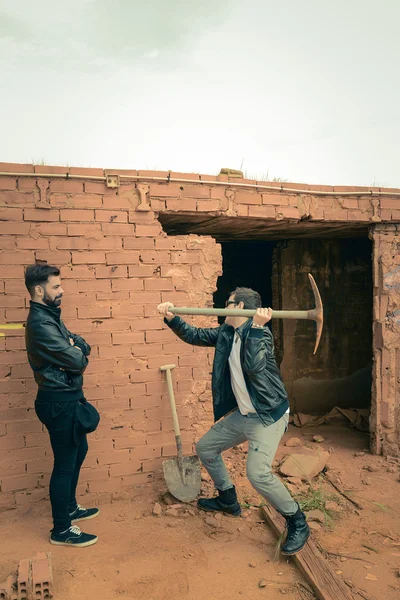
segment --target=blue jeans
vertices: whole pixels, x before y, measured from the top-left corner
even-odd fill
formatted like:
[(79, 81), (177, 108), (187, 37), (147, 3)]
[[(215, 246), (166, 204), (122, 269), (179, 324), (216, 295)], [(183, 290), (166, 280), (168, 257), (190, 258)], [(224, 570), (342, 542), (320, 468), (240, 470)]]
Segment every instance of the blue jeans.
[(245, 441), (249, 441), (246, 468), (248, 480), (251, 484), (262, 497), (269, 501), (272, 506), (282, 514), (288, 516), (297, 513), (298, 506), (283, 483), (272, 472), (272, 463), (280, 441), (287, 428), (289, 415), (285, 414), (276, 422), (268, 426), (264, 425), (256, 413), (244, 416), (237, 410), (214, 424), (211, 428), (199, 441), (196, 446), (198, 456), (214, 482), (216, 488), (221, 491), (231, 488), (233, 484), (221, 456), (222, 452)]

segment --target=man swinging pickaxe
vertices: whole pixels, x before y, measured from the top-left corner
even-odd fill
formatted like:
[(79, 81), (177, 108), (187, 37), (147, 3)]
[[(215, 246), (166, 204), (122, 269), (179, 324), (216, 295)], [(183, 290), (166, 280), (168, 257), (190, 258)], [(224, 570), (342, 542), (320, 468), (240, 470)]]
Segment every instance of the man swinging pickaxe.
[[(198, 498), (198, 508), (209, 512), (223, 512), (237, 517), (242, 513), (235, 489), (221, 456), (223, 451), (248, 440), (247, 475), (252, 486), (286, 518), (288, 528), (286, 538), (281, 549), (283, 554), (291, 555), (300, 551), (306, 544), (310, 531), (304, 514), (285, 486), (272, 472), (272, 464), (280, 439), (288, 427), (290, 403), (275, 360), (273, 336), (266, 324), (273, 318), (308, 319), (316, 320), (317, 336), (314, 355), (318, 346), (323, 326), (323, 307), (318, 289), (313, 278), (309, 275), (315, 298), (315, 308), (308, 311), (274, 311), (269, 308), (262, 308), (260, 295), (250, 288), (238, 288), (231, 293), (224, 309), (176, 308), (169, 302), (159, 304), (158, 310), (169, 327), (184, 341), (192, 345), (215, 347), (212, 377), (213, 406), (215, 423), (196, 445), (197, 454), (214, 482), (218, 496), (211, 498)], [(192, 314), (226, 316), (224, 325), (213, 328), (197, 328), (189, 325), (177, 314)]]

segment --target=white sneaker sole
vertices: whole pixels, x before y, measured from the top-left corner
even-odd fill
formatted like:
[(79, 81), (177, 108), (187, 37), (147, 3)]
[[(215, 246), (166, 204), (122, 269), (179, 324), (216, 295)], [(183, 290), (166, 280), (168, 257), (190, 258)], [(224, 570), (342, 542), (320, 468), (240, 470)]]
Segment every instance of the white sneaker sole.
[(92, 515), (88, 516), (83, 516), (83, 517), (71, 520), (71, 523), (75, 523), (80, 521), (89, 520), (96, 518), (100, 513), (100, 509), (99, 508), (98, 512)]
[(64, 542), (53, 540), (50, 537), (50, 543), (54, 545), (65, 546), (75, 547), (79, 548), (86, 547), (90, 546), (94, 544), (98, 541), (98, 537), (95, 538), (84, 543), (80, 543)]

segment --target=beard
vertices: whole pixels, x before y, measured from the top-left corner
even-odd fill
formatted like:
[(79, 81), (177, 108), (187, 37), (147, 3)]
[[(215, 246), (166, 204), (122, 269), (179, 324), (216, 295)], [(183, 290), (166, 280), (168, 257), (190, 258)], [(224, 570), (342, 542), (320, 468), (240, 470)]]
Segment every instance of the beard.
[(61, 304), (62, 294), (61, 294), (57, 296), (53, 299), (44, 291), (43, 301), (47, 306), (52, 307), (59, 308)]

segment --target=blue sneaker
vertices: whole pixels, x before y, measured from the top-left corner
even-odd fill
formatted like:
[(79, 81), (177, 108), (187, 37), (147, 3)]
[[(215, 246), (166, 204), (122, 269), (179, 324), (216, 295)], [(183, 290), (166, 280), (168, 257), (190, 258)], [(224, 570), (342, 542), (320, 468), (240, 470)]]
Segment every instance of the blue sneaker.
[(95, 544), (98, 540), (98, 536), (91, 534), (83, 533), (78, 526), (71, 526), (70, 528), (63, 532), (57, 534), (52, 531), (50, 538), (50, 543), (54, 545), (63, 545), (79, 547), (86, 547)]
[(76, 510), (72, 513), (70, 513), (71, 523), (79, 521), (92, 519), (98, 516), (100, 512), (100, 508), (91, 508), (87, 509), (78, 504)]

